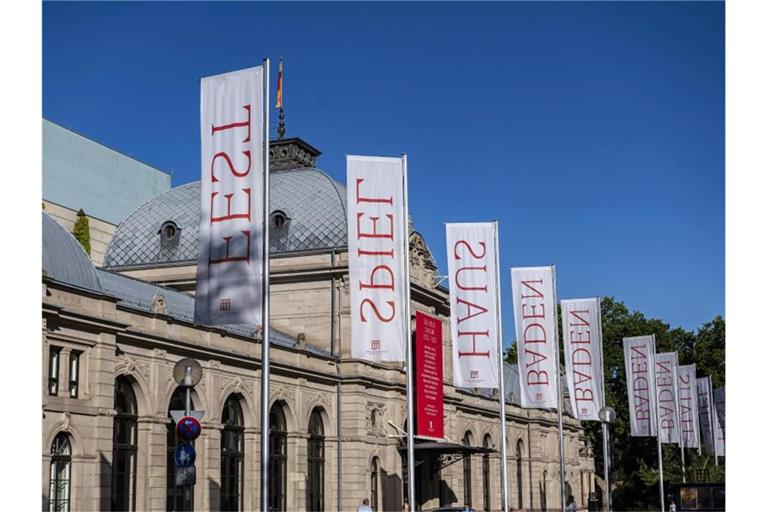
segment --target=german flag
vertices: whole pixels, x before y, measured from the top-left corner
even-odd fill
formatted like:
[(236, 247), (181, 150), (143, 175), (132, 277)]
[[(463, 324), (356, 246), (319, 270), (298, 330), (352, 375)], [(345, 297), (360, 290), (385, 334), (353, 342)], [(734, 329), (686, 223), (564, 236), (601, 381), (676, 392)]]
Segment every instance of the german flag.
[(277, 84), (276, 103), (275, 108), (283, 108), (283, 63), (281, 58), (279, 62)]

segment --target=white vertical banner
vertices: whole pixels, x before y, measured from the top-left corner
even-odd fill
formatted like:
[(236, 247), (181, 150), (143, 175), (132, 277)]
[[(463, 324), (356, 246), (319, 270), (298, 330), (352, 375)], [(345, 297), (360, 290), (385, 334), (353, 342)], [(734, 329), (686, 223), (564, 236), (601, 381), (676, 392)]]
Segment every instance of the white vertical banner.
[(195, 306), (195, 322), (207, 325), (237, 324), (261, 325), (262, 297), (262, 252), (264, 157), (264, 72), (263, 65), (233, 72), (202, 78), (200, 106), (201, 112), (201, 206), (199, 252)]
[(511, 268), (513, 301), (521, 392), (521, 407), (526, 408), (534, 408), (545, 409), (558, 408), (558, 381), (556, 357), (558, 348), (557, 331), (557, 315), (554, 282), (554, 266)]
[(699, 422), (698, 405), (695, 364), (678, 366), (677, 379), (680, 432), (681, 436), (681, 443), (684, 448), (699, 448), (700, 444), (699, 439)]
[(655, 380), (655, 340), (654, 335), (623, 338), (623, 342), (631, 428), (631, 437), (655, 437), (657, 433)]
[(725, 456), (725, 391), (724, 386), (713, 390), (713, 412), (716, 456)]
[(715, 452), (713, 422), (712, 419), (711, 381), (709, 376), (696, 379), (697, 385), (698, 404), (700, 424), (700, 428), (703, 446), (706, 452), (712, 454), (716, 453)]
[(406, 317), (408, 309), (406, 267), (409, 258), (405, 251), (407, 240), (404, 200), (404, 163), (402, 158), (355, 156), (347, 155), (347, 202), (350, 291), (351, 357), (374, 361), (406, 361), (406, 326), (410, 330), (410, 319)]
[(448, 223), (446, 229), (451, 315), (451, 335), (453, 351), (453, 380), (456, 387), (498, 388), (498, 349), (502, 346), (497, 327), (499, 306), (497, 302), (499, 275), (496, 263), (497, 245), (496, 223)]
[(678, 410), (677, 401), (677, 388), (676, 384), (678, 359), (676, 351), (656, 354), (655, 361), (656, 403), (657, 401), (658, 426), (659, 430), (658, 435), (660, 442), (679, 444), (680, 440), (677, 417)]
[(600, 304), (598, 298), (560, 300), (566, 374), (571, 404), (575, 417), (581, 420), (590, 420), (599, 421), (598, 412), (604, 406), (603, 387), (602, 337)]

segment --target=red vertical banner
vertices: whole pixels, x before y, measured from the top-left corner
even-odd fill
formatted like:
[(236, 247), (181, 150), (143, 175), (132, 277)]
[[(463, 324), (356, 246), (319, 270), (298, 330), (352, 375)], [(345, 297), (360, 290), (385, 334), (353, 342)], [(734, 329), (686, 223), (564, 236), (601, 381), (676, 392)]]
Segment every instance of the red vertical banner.
[(417, 392), (416, 397), (416, 435), (440, 438), (444, 437), (443, 371), (442, 360), (442, 326), (440, 320), (416, 311), (416, 329), (415, 352), (416, 361), (415, 384)]

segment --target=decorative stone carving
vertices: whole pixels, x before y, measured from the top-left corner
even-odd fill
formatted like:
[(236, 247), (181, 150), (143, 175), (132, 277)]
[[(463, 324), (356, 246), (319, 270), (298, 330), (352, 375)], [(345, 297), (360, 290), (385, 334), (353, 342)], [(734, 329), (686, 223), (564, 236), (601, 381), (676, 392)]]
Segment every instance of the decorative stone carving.
[(387, 408), (385, 404), (380, 402), (368, 402), (366, 410), (366, 429), (369, 434), (376, 435), (385, 435), (386, 415)]
[(156, 314), (167, 314), (167, 306), (165, 298), (162, 294), (155, 294), (153, 297), (151, 307), (151, 311)]
[(295, 399), (285, 386), (273, 384), (270, 388), (271, 402), (278, 401), (282, 401), (286, 402), (291, 410), (295, 413), (296, 409), (295, 404)]
[(411, 231), (409, 241), (409, 259), (413, 278), (422, 285), (430, 289), (435, 288), (435, 274), (437, 270), (436, 264), (422, 236), (417, 232)]

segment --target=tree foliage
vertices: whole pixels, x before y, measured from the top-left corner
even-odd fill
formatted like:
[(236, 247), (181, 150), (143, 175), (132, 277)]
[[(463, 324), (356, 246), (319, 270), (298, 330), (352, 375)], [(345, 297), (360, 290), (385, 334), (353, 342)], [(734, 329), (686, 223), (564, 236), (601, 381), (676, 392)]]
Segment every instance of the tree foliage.
[(74, 226), (73, 234), (76, 239), (81, 245), (87, 254), (91, 254), (90, 234), (89, 225), (89, 219), (81, 208), (77, 213), (77, 219)]
[[(646, 318), (642, 313), (629, 310), (623, 303), (611, 298), (603, 298), (602, 303), (604, 371), (607, 404), (616, 410), (617, 418), (612, 427), (614, 502), (617, 510), (657, 510), (659, 501), (657, 444), (655, 438), (630, 437), (628, 400), (622, 341), (624, 337), (655, 334), (657, 352), (677, 351), (680, 365), (695, 363), (698, 377), (710, 375), (715, 388), (725, 384), (725, 322), (719, 315), (701, 327), (696, 333), (680, 328), (672, 328), (661, 320)], [(712, 457), (704, 454), (700, 457), (690, 448), (686, 453), (686, 473), (688, 481), (698, 480), (723, 481), (724, 460), (716, 469)], [(664, 444), (663, 449), (663, 467), (665, 484), (682, 482), (681, 454), (678, 445)], [(603, 471), (602, 436), (600, 423), (584, 421), (583, 425), (594, 449), (596, 469), (600, 475)]]
[[(711, 376), (713, 388), (725, 385), (725, 320), (719, 316), (701, 326), (695, 333), (678, 327), (674, 328), (659, 319), (648, 318), (641, 312), (629, 310), (624, 303), (610, 297), (602, 299), (601, 306), (603, 333), (603, 350), (606, 403), (617, 411), (617, 419), (611, 426), (613, 503), (616, 510), (659, 510), (659, 482), (657, 446), (656, 438), (631, 437), (625, 367), (622, 341), (624, 337), (655, 334), (657, 352), (677, 351), (680, 365), (696, 363), (697, 377)], [(704, 453), (700, 456), (692, 449), (685, 452), (687, 481), (724, 482), (724, 459), (716, 467), (713, 456)], [(682, 482), (681, 452), (677, 445), (666, 444), (661, 446), (665, 485)], [(597, 475), (603, 475), (602, 428), (600, 423), (585, 421), (582, 425), (593, 448)], [(516, 364), (518, 356), (517, 343), (513, 342), (506, 352), (505, 361)]]

